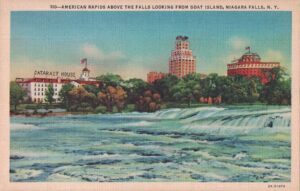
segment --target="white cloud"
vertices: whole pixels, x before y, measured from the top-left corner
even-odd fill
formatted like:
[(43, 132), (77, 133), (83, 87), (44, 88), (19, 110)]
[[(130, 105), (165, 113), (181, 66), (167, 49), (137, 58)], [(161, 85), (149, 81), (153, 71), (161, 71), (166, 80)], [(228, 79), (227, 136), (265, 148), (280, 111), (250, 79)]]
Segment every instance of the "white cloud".
[(159, 57), (157, 58), (150, 55), (146, 57), (128, 57), (123, 53), (119, 51), (115, 51), (111, 52), (103, 51), (104, 50), (94, 44), (86, 43), (81, 46), (81, 51), (83, 54), (83, 56), (90, 60), (89, 68), (90, 68), (93, 76), (96, 76), (107, 73), (113, 73), (118, 74), (124, 79), (136, 78), (140, 78), (145, 80), (149, 71), (155, 70), (160, 71), (165, 71), (161, 69), (167, 68), (168, 62), (163, 59)]
[(250, 41), (248, 39), (236, 36), (232, 37), (228, 40), (228, 42), (230, 47), (234, 50), (244, 50), (245, 48), (246, 47), (250, 45)]
[(105, 52), (101, 49), (95, 45), (94, 44), (86, 43), (82, 46), (82, 49), (84, 56), (95, 60), (99, 62), (117, 62), (121, 60), (124, 60), (126, 57), (122, 52), (118, 51), (109, 52)]
[(228, 49), (222, 53), (224, 54), (219, 58), (219, 62), (221, 62), (225, 64), (231, 63), (231, 61), (232, 61), (239, 58), (244, 54), (246, 50), (244, 49), (249, 46), (250, 46), (250, 41), (246, 38), (238, 36), (233, 36), (227, 40), (227, 43)]
[(272, 62), (280, 62), (280, 65), (287, 68), (289, 71), (290, 69), (290, 61), (289, 63), (288, 59), (281, 51), (272, 49), (269, 49), (261, 55), (263, 61)]
[(263, 60), (270, 61), (281, 61), (281, 63), (284, 59), (284, 57), (282, 53), (283, 52), (281, 52), (277, 50), (274, 50), (271, 49), (267, 50), (264, 54), (263, 58), (265, 59)]

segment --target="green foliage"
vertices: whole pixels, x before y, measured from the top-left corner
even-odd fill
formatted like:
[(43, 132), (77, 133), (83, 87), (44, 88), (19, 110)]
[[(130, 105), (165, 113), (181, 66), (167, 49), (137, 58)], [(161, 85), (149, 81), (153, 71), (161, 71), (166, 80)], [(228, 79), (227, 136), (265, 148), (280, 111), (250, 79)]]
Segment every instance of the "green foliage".
[(107, 88), (105, 87), (111, 86), (115, 87), (117, 86), (121, 86), (121, 85), (123, 81), (123, 80), (120, 75), (109, 73), (96, 77), (96, 79), (101, 81), (102, 87)]
[(101, 105), (97, 107), (96, 106), (95, 111), (97, 113), (106, 113), (106, 107)]
[(97, 86), (93, 85), (84, 85), (83, 87), (87, 92), (92, 93), (96, 95), (98, 94), (100, 90), (99, 89)]
[(23, 100), (26, 95), (26, 91), (22, 89), (22, 88), (18, 83), (14, 82), (10, 82), (10, 104), (14, 106), (14, 111), (18, 110), (17, 109), (17, 105)]
[(287, 74), (284, 68), (275, 68), (270, 71), (269, 77), (270, 76), (272, 77), (268, 78), (271, 80), (266, 84), (265, 85), (262, 90), (262, 94), (260, 98), (260, 100), (269, 104), (291, 104), (291, 78), (287, 78)]
[(188, 106), (190, 106), (192, 102), (198, 99), (201, 93), (200, 82), (200, 77), (196, 75), (187, 75), (187, 76), (179, 80), (179, 82), (171, 88), (171, 93), (176, 101), (183, 102), (187, 102)]
[(51, 105), (52, 104), (54, 100), (53, 95), (54, 97), (54, 92), (53, 85), (51, 84), (49, 84), (47, 89), (45, 93), (45, 101), (49, 103)]
[(154, 89), (161, 95), (163, 100), (166, 101), (174, 100), (172, 95), (171, 90), (179, 81), (178, 77), (174, 75), (170, 75), (170, 74), (161, 79), (157, 80), (153, 83)]
[(209, 74), (207, 77), (200, 81), (201, 87), (201, 96), (204, 97), (216, 97), (220, 95), (222, 86), (223, 85), (222, 82), (223, 79), (221, 78), (216, 74)]
[(69, 107), (68, 92), (75, 88), (75, 86), (74, 85), (69, 83), (70, 84), (67, 84), (63, 85), (59, 93), (59, 96), (63, 105), (67, 108)]
[(140, 79), (135, 78), (127, 80), (123, 84), (123, 86), (127, 93), (127, 99), (128, 103), (135, 103), (139, 96), (143, 94), (146, 90), (150, 88), (150, 85), (146, 82)]

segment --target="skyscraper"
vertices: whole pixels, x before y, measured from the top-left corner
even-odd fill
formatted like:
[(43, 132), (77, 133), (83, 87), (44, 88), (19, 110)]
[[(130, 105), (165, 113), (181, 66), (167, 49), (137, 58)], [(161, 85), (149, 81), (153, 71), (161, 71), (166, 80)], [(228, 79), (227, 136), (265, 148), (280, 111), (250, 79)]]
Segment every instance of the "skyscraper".
[(196, 73), (196, 59), (194, 55), (193, 57), (192, 51), (189, 47), (189, 43), (188, 38), (187, 36), (177, 36), (176, 38), (175, 49), (172, 51), (171, 56), (169, 60), (169, 73), (178, 77), (182, 77), (188, 74), (192, 73)]

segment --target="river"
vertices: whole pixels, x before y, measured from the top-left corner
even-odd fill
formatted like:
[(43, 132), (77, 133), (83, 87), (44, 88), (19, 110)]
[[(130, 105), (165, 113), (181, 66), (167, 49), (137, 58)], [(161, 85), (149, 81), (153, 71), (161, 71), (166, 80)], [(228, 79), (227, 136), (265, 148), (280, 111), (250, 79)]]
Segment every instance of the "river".
[(11, 117), (10, 144), (10, 179), (14, 182), (80, 182), (84, 181), (101, 182), (215, 182), (285, 182), (290, 181), (291, 165), (291, 143), (290, 139), (291, 123), (291, 108), (286, 106), (282, 107), (268, 106), (245, 106), (241, 107), (206, 107), (183, 109), (170, 109), (158, 111), (154, 113), (137, 113), (74, 115), (39, 118), (35, 117)]

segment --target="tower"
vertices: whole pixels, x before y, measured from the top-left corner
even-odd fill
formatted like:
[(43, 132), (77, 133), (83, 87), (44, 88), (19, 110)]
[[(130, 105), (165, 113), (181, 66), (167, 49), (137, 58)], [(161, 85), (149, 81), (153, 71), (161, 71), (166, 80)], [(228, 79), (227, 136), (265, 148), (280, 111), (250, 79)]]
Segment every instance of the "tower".
[(182, 77), (188, 74), (197, 72), (196, 71), (196, 59), (194, 55), (193, 57), (192, 51), (189, 47), (189, 43), (188, 38), (187, 36), (177, 36), (176, 38), (175, 49), (171, 52), (171, 56), (169, 60), (169, 73), (176, 76), (181, 78)]
[(82, 72), (80, 76), (80, 80), (87, 81), (89, 80), (89, 75), (90, 71), (87, 67), (87, 59), (85, 58), (81, 60), (81, 64), (85, 64), (85, 66), (82, 70)]

